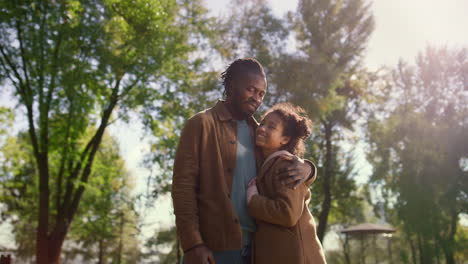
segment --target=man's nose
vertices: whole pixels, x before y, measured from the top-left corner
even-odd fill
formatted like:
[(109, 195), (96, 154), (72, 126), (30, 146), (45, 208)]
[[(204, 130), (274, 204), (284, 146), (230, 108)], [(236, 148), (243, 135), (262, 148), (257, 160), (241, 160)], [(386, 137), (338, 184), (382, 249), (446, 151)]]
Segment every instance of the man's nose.
[(253, 99), (259, 104), (263, 103), (262, 102), (262, 97), (258, 94), (257, 93), (253, 95)]

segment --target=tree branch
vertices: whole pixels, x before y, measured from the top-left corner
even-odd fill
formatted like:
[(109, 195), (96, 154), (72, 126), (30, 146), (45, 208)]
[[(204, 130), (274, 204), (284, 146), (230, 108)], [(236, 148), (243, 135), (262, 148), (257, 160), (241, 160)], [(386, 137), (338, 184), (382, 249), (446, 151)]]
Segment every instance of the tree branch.
[(5, 71), (7, 73), (7, 77), (13, 84), (13, 85), (16, 89), (18, 92), (21, 88), (20, 87), (21, 84), (16, 81), (11, 75), (11, 72), (7, 65), (5, 64), (4, 59), (0, 59), (0, 63), (2, 67)]
[[(121, 80), (123, 75), (117, 81), (113, 89), (113, 92), (111, 96), (109, 105), (104, 112), (100, 125), (95, 135), (95, 141), (93, 145), (90, 153), (87, 160), (84, 168), (82, 172), (80, 181), (83, 183), (87, 183), (91, 170), (95, 155), (96, 154), (100, 144), (111, 115), (119, 99), (118, 94), (119, 89)], [(85, 189), (84, 185), (80, 185), (74, 195), (68, 214), (67, 219), (72, 219), (75, 213), (82, 195)]]
[(23, 43), (22, 32), (18, 19), (15, 20), (16, 24), (16, 27), (18, 39), (20, 47), (20, 55), (22, 62), (22, 69), (24, 74), (25, 82), (26, 86), (25, 87), (28, 92), (32, 95), (31, 87), (29, 78), (28, 73), (28, 68), (25, 56), (25, 52)]
[[(58, 211), (57, 214), (57, 222), (63, 215), (63, 209), (60, 202), (61, 201), (63, 177), (65, 169), (65, 164), (68, 158), (69, 148), (69, 140), (70, 134), (71, 122), (68, 122), (66, 128), (65, 145), (63, 149), (58, 176), (57, 183), (57, 193), (56, 206)], [(68, 117), (68, 120), (72, 120), (73, 116), (73, 100), (71, 97), (70, 102)]]
[(132, 83), (123, 89), (122, 93), (119, 94), (118, 97), (121, 98), (125, 97), (134, 87), (138, 82), (141, 79), (137, 78), (132, 82)]
[[(36, 160), (39, 164), (40, 157), (40, 153), (39, 146), (34, 123), (33, 105), (33, 101), (32, 94), (28, 94), (25, 89), (24, 82), (21, 77), (19, 73), (15, 64), (11, 60), (6, 53), (3, 47), (0, 44), (0, 53), (2, 54), (3, 58), (13, 72), (16, 78), (18, 79), (19, 83), (16, 87), (17, 90), (20, 95), (23, 102), (26, 107), (27, 111), (27, 117), (29, 128), (29, 133), (31, 138), (31, 142), (33, 146), (33, 149)], [(1, 65), (4, 65), (3, 61)]]
[[(67, 187), (64, 200), (61, 207), (67, 210), (65, 217), (70, 220), (75, 213), (79, 202), (84, 191), (84, 187), (81, 185), (73, 192), (73, 183), (81, 172), (81, 177), (80, 182), (87, 183), (94, 158), (99, 146), (113, 110), (117, 104), (119, 99), (118, 94), (123, 74), (121, 77), (117, 80), (110, 98), (108, 107), (104, 110), (100, 125), (96, 132), (91, 139), (81, 154), (80, 159), (77, 163), (72, 173), (67, 181)], [(81, 169), (84, 163), (84, 168), (82, 171)]]
[(42, 5), (42, 6), (44, 10), (41, 10), (42, 17), (41, 18), (40, 29), (40, 33), (39, 35), (41, 38), (39, 42), (40, 52), (40, 58), (39, 62), (37, 66), (38, 67), (39, 83), (39, 87), (44, 87), (44, 65), (45, 57), (44, 46), (46, 42), (46, 41), (43, 40), (46, 38), (45, 26), (47, 10), (47, 1), (41, 1)]
[[(3, 47), (3, 45), (0, 45), (0, 52), (2, 55), (4, 60), (7, 64), (10, 69), (8, 72), (11, 70), (16, 78), (17, 82), (13, 80), (13, 78), (9, 74), (9, 78), (15, 85), (16, 83), (15, 87), (20, 95), (22, 100), (26, 105), (31, 104), (32, 104), (32, 100), (28, 101), (27, 95), (25, 90), (24, 89), (24, 82), (21, 76), (17, 70), (18, 67), (13, 63), (6, 53)], [(6, 67), (7, 66), (3, 63), (3, 59), (2, 61), (2, 66), (3, 64), (5, 69)]]

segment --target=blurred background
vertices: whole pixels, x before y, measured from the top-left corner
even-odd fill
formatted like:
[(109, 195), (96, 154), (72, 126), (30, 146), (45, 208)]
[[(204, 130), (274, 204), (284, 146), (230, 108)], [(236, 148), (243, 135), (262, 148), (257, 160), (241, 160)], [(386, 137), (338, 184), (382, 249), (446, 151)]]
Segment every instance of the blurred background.
[(170, 196), (173, 159), (181, 128), (188, 117), (212, 105), (223, 96), (220, 74), (230, 62), (241, 57), (255, 57), (265, 66), (269, 90), (257, 117), (275, 103), (289, 101), (304, 108), (314, 122), (314, 133), (307, 143), (306, 157), (318, 166), (318, 178), (311, 187), (310, 209), (316, 220), (318, 235), (324, 246), (328, 263), (468, 263), (468, 33), (468, 0), (368, 0), (131, 0), (46, 0), (42, 1), (6, 0), (0, 3), (0, 253), (4, 262), (9, 255), (14, 263), (115, 263), (177, 263), (181, 253), (176, 237)]

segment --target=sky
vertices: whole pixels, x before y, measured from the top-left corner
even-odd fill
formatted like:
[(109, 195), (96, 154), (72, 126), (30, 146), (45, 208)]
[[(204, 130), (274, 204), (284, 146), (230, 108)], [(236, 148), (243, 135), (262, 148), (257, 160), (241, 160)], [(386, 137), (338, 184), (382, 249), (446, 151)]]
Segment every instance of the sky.
[[(365, 58), (365, 64), (369, 69), (374, 70), (384, 65), (391, 66), (396, 64), (400, 58), (409, 61), (413, 61), (419, 51), (423, 50), (428, 44), (435, 45), (446, 45), (450, 47), (463, 45), (467, 47), (468, 43), (468, 0), (374, 0), (371, 5), (375, 20), (375, 30), (371, 36)], [(297, 7), (298, 0), (268, 0), (274, 13), (279, 16), (283, 16), (288, 11), (294, 11)], [(213, 15), (227, 15), (229, 11), (229, 0), (204, 0)]]
[(375, 31), (371, 37), (365, 62), (370, 69), (375, 69), (383, 65), (394, 66), (400, 58), (409, 61), (414, 61), (415, 56), (428, 45), (446, 45), (449, 47), (468, 46), (468, 18), (467, 14), (468, 6), (468, 0), (390, 0), (376, 0), (373, 4), (372, 8), (375, 16), (376, 24)]
[[(468, 0), (375, 0), (371, 7), (375, 17), (375, 29), (370, 39), (364, 62), (369, 69), (375, 70), (384, 65), (395, 66), (400, 58), (413, 63), (418, 52), (422, 50), (428, 45), (446, 45), (450, 47), (468, 47)], [(141, 125), (133, 121), (131, 126), (117, 122), (109, 131), (118, 138), (121, 149), (121, 153), (126, 161), (127, 166), (135, 178), (136, 186), (136, 192), (147, 192), (146, 179), (150, 173), (140, 166), (143, 155), (148, 149), (148, 142), (144, 138)], [(154, 208), (144, 212), (145, 216), (143, 229), (146, 237), (153, 235), (156, 228), (163, 228), (173, 223), (173, 216), (169, 196), (164, 196), (161, 200), (157, 201)], [(295, 10), (297, 5), (297, 0), (269, 0), (272, 9), (277, 16), (282, 16), (286, 11)], [(229, 11), (228, 0), (204, 0), (212, 15), (227, 15)], [(0, 246), (9, 244), (4, 241), (11, 241), (10, 231), (0, 224)], [(0, 100), (0, 106), (11, 106), (11, 100), (3, 96)], [(364, 182), (369, 174), (364, 168), (359, 181)]]

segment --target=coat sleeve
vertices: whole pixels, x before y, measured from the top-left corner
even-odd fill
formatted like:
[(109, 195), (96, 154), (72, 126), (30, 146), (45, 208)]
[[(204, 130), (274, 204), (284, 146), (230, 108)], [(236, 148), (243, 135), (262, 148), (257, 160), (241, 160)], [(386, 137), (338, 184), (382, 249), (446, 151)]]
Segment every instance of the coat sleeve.
[(185, 251), (195, 246), (203, 243), (199, 228), (199, 220), (197, 198), (197, 194), (199, 183), (199, 165), (200, 149), (203, 139), (203, 118), (197, 115), (187, 121), (181, 133), (179, 144), (177, 148), (173, 171), (172, 194), (177, 231), (181, 244), (183, 250)]
[[(268, 177), (272, 175), (266, 175), (266, 181), (270, 181), (274, 189), (274, 193), (271, 198), (261, 195), (254, 195), (248, 204), (248, 210), (250, 215), (258, 220), (287, 227), (292, 227), (296, 225), (303, 211), (305, 195), (308, 187), (304, 184), (302, 184), (295, 189), (292, 189), (281, 184), (277, 177)], [(271, 171), (275, 171), (274, 167)]]
[(307, 180), (304, 183), (307, 185), (305, 186), (309, 186), (316, 180), (317, 174), (317, 169), (314, 163), (308, 160), (303, 160), (310, 165), (312, 170), (311, 171), (310, 175), (309, 175)]

